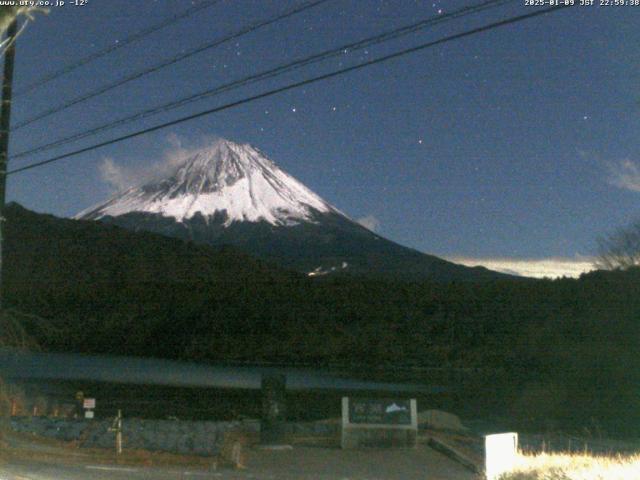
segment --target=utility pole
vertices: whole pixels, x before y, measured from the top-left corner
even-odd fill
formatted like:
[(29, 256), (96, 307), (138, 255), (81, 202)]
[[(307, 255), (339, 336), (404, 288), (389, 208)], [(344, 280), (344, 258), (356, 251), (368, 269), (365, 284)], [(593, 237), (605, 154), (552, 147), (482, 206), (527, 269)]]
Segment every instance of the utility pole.
[(6, 37), (9, 44), (5, 54), (4, 71), (4, 75), (2, 87), (2, 101), (0, 115), (0, 312), (3, 307), (3, 283), (2, 279), (4, 270), (3, 249), (3, 225), (5, 220), (4, 216), (7, 172), (11, 106), (12, 100), (12, 86), (14, 66), (17, 29), (17, 16), (11, 23), (8, 28)]

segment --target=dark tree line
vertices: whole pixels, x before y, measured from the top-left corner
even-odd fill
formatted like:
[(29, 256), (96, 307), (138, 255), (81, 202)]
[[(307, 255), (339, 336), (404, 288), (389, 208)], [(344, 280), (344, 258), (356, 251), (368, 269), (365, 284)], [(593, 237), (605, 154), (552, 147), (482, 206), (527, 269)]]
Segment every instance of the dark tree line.
[(138, 355), (205, 361), (263, 361), (364, 364), (372, 369), (401, 364), (480, 368), (491, 374), (477, 377), (465, 385), (465, 395), (518, 416), (523, 422), (580, 425), (594, 421), (618, 433), (631, 428), (639, 418), (640, 361), (635, 354), (640, 336), (640, 269), (594, 272), (575, 279), (444, 284), (377, 280), (344, 276), (313, 279), (263, 264), (231, 248), (217, 250), (151, 234), (132, 233), (117, 228), (38, 215), (13, 206), (7, 216), (6, 300), (15, 308), (43, 317), (47, 323), (28, 325), (29, 331), (45, 349), (61, 351)]

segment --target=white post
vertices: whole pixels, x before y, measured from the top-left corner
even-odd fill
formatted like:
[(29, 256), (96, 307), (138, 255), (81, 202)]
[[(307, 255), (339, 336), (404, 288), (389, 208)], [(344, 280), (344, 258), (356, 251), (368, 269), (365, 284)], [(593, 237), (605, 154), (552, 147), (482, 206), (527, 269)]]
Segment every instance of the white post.
[[(417, 433), (418, 429), (418, 421), (417, 404), (417, 400), (415, 399), (410, 399), (410, 405), (411, 425), (412, 427)], [(417, 446), (417, 441), (416, 444)]]
[(514, 432), (489, 435), (485, 435), (485, 471), (487, 480), (496, 480), (504, 473), (511, 471), (515, 466), (517, 457), (518, 441), (518, 434)]
[(341, 448), (346, 448), (346, 438), (348, 434), (347, 430), (349, 423), (349, 397), (342, 397), (342, 417), (341, 440)]
[(119, 456), (122, 452), (122, 414), (120, 408), (118, 411), (116, 430), (116, 451)]
[(115, 442), (116, 454), (119, 455), (122, 453), (122, 414), (120, 408), (117, 415), (112, 425), (108, 430), (115, 432)]

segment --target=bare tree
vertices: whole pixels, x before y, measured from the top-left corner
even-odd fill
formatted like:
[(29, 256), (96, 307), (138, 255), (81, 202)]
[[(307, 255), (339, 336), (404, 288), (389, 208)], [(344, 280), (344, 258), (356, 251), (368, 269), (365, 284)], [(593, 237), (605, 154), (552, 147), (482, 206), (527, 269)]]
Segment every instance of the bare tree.
[(611, 270), (616, 269), (626, 269), (635, 266), (640, 266), (640, 219), (626, 227), (619, 228), (612, 233), (598, 239), (598, 255), (596, 265), (599, 268)]

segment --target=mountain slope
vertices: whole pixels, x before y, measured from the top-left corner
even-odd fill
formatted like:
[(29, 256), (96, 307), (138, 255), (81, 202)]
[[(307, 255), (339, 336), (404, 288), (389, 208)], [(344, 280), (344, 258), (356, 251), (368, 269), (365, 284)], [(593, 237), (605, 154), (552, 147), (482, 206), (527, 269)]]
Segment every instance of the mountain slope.
[(211, 146), (196, 153), (182, 163), (166, 178), (146, 184), (138, 188), (132, 188), (102, 205), (79, 213), (76, 218), (97, 219), (107, 216), (115, 217), (131, 212), (155, 213), (183, 222), (198, 214), (207, 217), (223, 211), (225, 216), (224, 226), (228, 226), (234, 222), (254, 222), (263, 221), (273, 225), (292, 225), (302, 221), (310, 221), (312, 212), (338, 212), (334, 208), (295, 179), (280, 169), (260, 152), (251, 146), (220, 140)]
[[(31, 332), (44, 348), (95, 353), (112, 353), (171, 357), (183, 355), (191, 342), (212, 338), (219, 333), (227, 335), (258, 334), (265, 328), (260, 312), (270, 319), (269, 309), (276, 310), (289, 299), (296, 304), (298, 285), (310, 282), (306, 276), (267, 265), (231, 247), (217, 248), (146, 232), (135, 232), (98, 222), (69, 220), (32, 212), (12, 202), (4, 210), (6, 218), (3, 271), (3, 291), (5, 306), (38, 315), (51, 321), (51, 328), (39, 324)], [(247, 346), (231, 342), (220, 347), (219, 356), (241, 351)]]
[(233, 245), (252, 255), (313, 276), (339, 272), (388, 278), (446, 281), (481, 281), (505, 277), (481, 267), (464, 267), (396, 244), (359, 225), (278, 167), (254, 147), (221, 140), (210, 147), (200, 151), (185, 159), (166, 177), (128, 190), (102, 204), (79, 213), (76, 218), (98, 220), (136, 231), (149, 231), (209, 245)]

